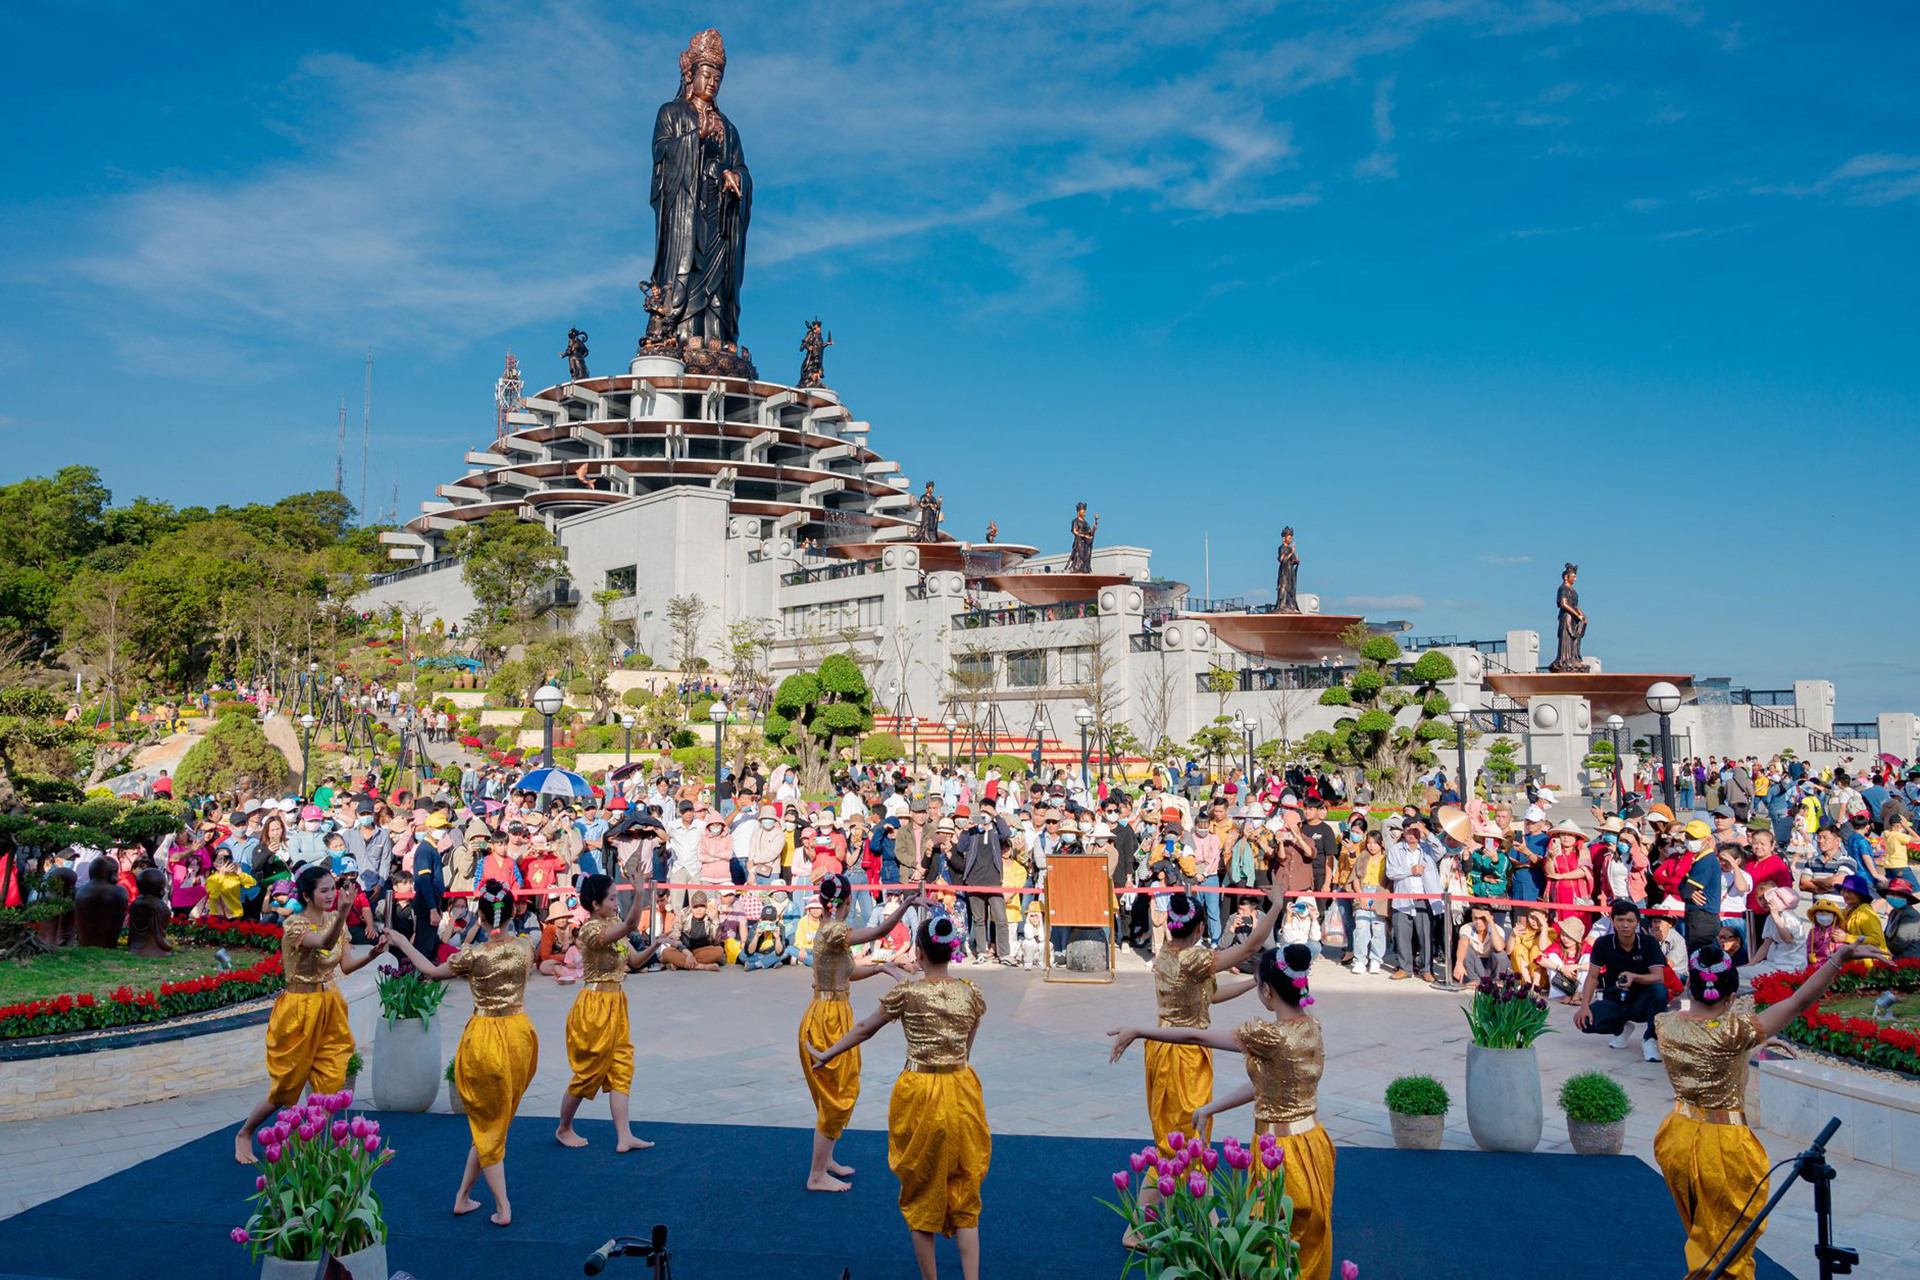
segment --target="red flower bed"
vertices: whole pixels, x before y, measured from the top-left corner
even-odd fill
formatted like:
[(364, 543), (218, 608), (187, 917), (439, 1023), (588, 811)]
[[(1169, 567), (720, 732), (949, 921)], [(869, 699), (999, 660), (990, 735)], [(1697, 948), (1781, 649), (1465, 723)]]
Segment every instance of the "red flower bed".
[[(1783, 1031), (1785, 1038), (1862, 1064), (1920, 1075), (1920, 1034), (1866, 1018), (1846, 1017), (1824, 1013), (1817, 1004)], [(1848, 964), (1829, 989), (1828, 995), (1878, 994), (1883, 991), (1909, 992), (1920, 990), (1920, 961), (1909, 960), (1892, 962), (1857, 962)], [(1787, 999), (1807, 977), (1803, 974), (1766, 974), (1755, 983), (1756, 1007), (1764, 1008)]]
[(211, 921), (169, 930), (175, 939), (199, 944), (268, 950), (258, 962), (245, 968), (162, 984), (159, 988), (136, 991), (124, 985), (100, 1000), (88, 992), (0, 1007), (0, 1040), (101, 1029), (164, 1021), (174, 1017), (216, 1009), (277, 992), (285, 985), (278, 946), (282, 931), (279, 926), (247, 921)]

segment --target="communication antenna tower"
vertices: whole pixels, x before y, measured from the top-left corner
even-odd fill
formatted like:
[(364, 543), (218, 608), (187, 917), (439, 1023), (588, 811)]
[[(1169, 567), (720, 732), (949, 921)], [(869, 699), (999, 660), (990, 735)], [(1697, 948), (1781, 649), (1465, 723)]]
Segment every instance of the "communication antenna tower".
[(344, 498), (344, 454), (346, 434), (346, 404), (344, 395), (342, 395), (339, 410), (338, 439), (336, 461), (335, 490)]
[(365, 359), (365, 373), (363, 411), (363, 440), (361, 466), (361, 478), (359, 511), (363, 522), (367, 519), (367, 495), (368, 461), (370, 442), (370, 423), (371, 389), (373, 373), (373, 348), (369, 346)]

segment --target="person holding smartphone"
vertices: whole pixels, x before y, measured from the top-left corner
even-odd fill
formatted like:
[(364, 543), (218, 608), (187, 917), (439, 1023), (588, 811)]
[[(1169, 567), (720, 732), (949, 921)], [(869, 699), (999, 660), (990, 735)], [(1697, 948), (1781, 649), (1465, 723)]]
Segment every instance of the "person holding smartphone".
[(1654, 1026), (1655, 1017), (1667, 1010), (1666, 959), (1661, 945), (1640, 927), (1640, 909), (1628, 899), (1616, 898), (1611, 905), (1612, 932), (1593, 941), (1587, 975), (1574, 1008), (1574, 1025), (1586, 1034), (1613, 1034), (1609, 1048), (1624, 1048), (1628, 1042), (1628, 1026), (1635, 1022), (1643, 1023), (1642, 1052), (1648, 1062), (1660, 1061)]

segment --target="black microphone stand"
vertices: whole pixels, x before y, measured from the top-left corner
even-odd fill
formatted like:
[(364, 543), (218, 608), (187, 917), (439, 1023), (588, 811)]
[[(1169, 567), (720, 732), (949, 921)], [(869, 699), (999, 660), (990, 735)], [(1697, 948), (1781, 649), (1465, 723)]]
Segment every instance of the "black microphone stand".
[(1783, 1181), (1759, 1213), (1750, 1221), (1729, 1252), (1706, 1276), (1706, 1280), (1720, 1280), (1732, 1262), (1742, 1254), (1773, 1210), (1801, 1178), (1813, 1185), (1817, 1232), (1816, 1254), (1821, 1280), (1850, 1273), (1859, 1260), (1858, 1251), (1832, 1242), (1832, 1185), (1837, 1173), (1826, 1160), (1826, 1146), (1842, 1122), (1836, 1117), (1831, 1119), (1807, 1150), (1795, 1157), (1793, 1174)]

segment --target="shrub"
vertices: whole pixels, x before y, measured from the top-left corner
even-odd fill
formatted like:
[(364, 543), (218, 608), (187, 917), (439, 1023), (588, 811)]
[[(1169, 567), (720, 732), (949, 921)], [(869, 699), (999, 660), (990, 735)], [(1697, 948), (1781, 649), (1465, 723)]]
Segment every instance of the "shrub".
[(1385, 1093), (1385, 1102), (1389, 1110), (1411, 1116), (1445, 1115), (1450, 1107), (1450, 1097), (1446, 1088), (1435, 1078), (1424, 1075), (1401, 1076), (1390, 1083)]
[(706, 767), (710, 767), (713, 761), (713, 752), (711, 747), (691, 745), (674, 748), (671, 752), (671, 758), (684, 769), (699, 770)]
[(1323, 690), (1318, 699), (1319, 706), (1349, 706), (1352, 702), (1352, 697), (1347, 687), (1335, 685)]
[(1599, 1124), (1610, 1124), (1623, 1120), (1634, 1108), (1623, 1088), (1612, 1078), (1597, 1071), (1587, 1071), (1569, 1077), (1560, 1088), (1557, 1101), (1570, 1120)]
[(645, 688), (637, 687), (625, 691), (621, 697), (622, 704), (631, 708), (642, 708), (648, 706), (652, 700), (651, 694)]
[(576, 697), (583, 698), (592, 698), (596, 685), (592, 678), (584, 676), (574, 678), (566, 687), (567, 692)]
[(700, 724), (708, 723), (708, 714), (714, 702), (712, 697), (704, 694), (695, 698), (691, 704), (688, 715), (688, 719), (695, 723)]
[(669, 737), (670, 746), (676, 751), (683, 749), (693, 748), (698, 740), (696, 734), (692, 729), (683, 727), (673, 731)]
[(259, 719), (259, 708), (254, 704), (244, 700), (216, 702), (213, 707), (214, 718), (218, 719), (230, 716), (242, 716), (249, 719)]
[(645, 653), (633, 653), (625, 656), (621, 661), (622, 669), (633, 670), (647, 670), (653, 667), (653, 659)]
[(292, 771), (286, 757), (267, 740), (258, 723), (242, 716), (229, 716), (218, 719), (203, 739), (187, 752), (175, 772), (175, 784), (184, 794), (201, 794), (239, 789), (243, 779), (250, 781), (256, 792), (276, 793), (284, 787)]
[(862, 760), (869, 763), (904, 758), (906, 751), (905, 745), (897, 734), (889, 732), (879, 732), (868, 735), (861, 744), (860, 756)]

